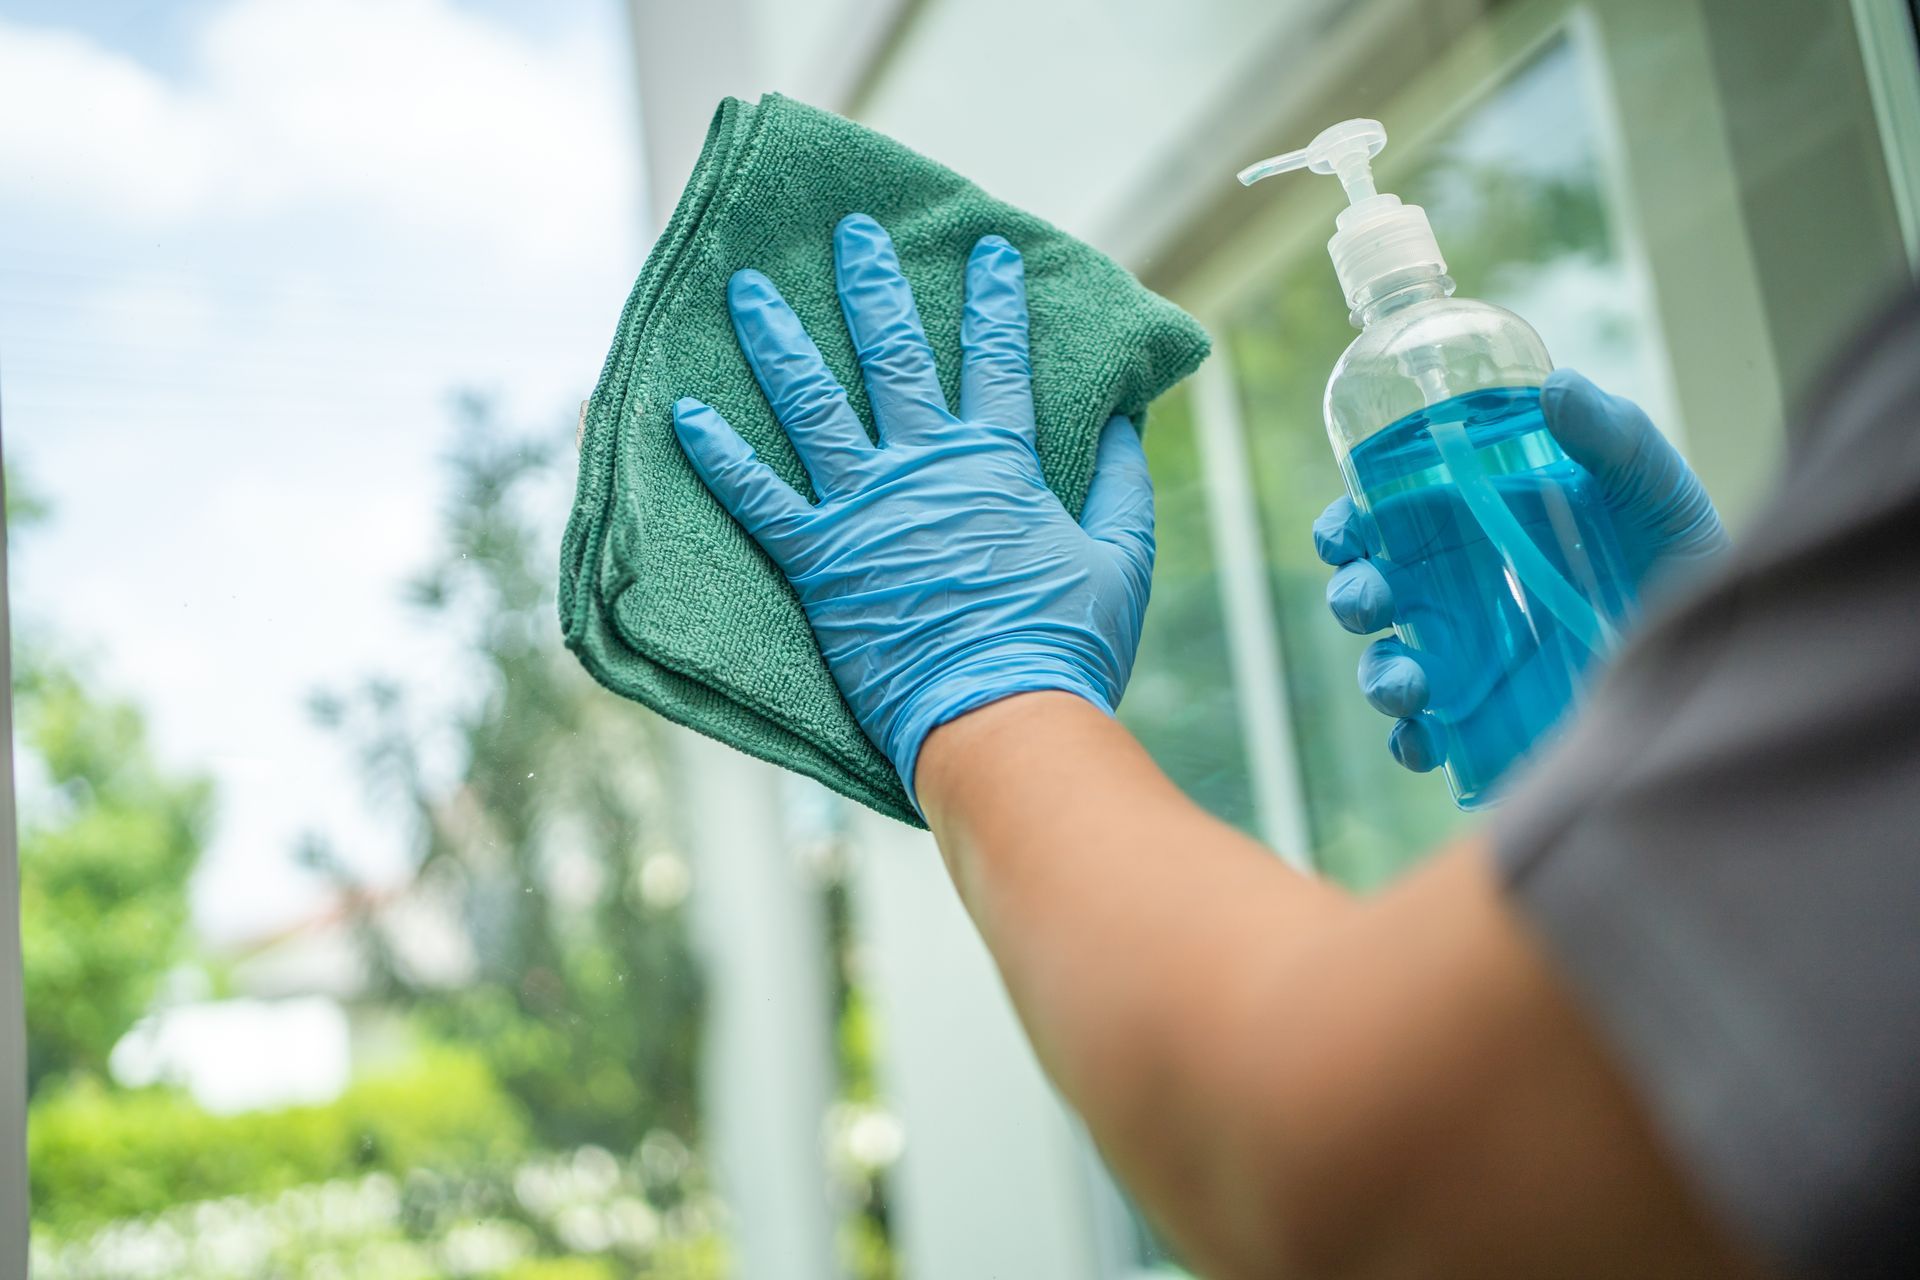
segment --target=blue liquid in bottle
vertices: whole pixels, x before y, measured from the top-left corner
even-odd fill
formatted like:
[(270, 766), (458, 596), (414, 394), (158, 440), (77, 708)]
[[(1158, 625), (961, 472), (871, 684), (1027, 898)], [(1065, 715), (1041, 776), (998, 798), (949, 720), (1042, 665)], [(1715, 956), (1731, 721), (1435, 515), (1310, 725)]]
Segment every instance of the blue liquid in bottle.
[(1429, 654), (1430, 714), (1444, 741), (1448, 781), (1461, 808), (1486, 805), (1510, 767), (1548, 733), (1568, 709), (1632, 604), (1632, 591), (1610, 518), (1592, 476), (1566, 456), (1544, 425), (1538, 387), (1508, 387), (1456, 396), (1408, 415), (1355, 444), (1343, 462), (1351, 494), (1369, 519), (1368, 546), (1395, 593), (1396, 629), (1407, 643)]

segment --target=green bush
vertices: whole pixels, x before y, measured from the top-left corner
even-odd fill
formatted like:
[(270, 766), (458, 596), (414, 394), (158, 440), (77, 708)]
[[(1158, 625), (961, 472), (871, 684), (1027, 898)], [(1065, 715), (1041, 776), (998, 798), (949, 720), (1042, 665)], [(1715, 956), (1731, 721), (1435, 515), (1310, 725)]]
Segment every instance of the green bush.
[(410, 1170), (462, 1171), (505, 1164), (527, 1150), (525, 1118), (476, 1057), (440, 1048), (420, 1056), (402, 1070), (358, 1081), (331, 1103), (233, 1115), (208, 1114), (182, 1093), (164, 1089), (118, 1091), (87, 1080), (43, 1092), (29, 1110), (30, 1181), (35, 1225), (62, 1233), (106, 1220), (146, 1215), (177, 1203), (262, 1192), (377, 1171), (402, 1174)]
[(498, 1280), (619, 1280), (620, 1274), (609, 1260), (598, 1257), (573, 1257), (569, 1258), (530, 1258), (518, 1262), (499, 1275)]

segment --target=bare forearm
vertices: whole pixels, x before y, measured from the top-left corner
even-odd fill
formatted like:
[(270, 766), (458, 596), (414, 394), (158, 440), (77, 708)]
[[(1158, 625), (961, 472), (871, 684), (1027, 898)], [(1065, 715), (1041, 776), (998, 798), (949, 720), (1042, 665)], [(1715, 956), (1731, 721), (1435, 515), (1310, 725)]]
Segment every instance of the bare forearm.
[(1292, 872), (1265, 850), (1186, 801), (1121, 727), (1069, 694), (1033, 694), (997, 703), (936, 730), (924, 748), (917, 788), (962, 896), (994, 955), (1043, 1062), (1125, 1180), (1202, 1273), (1221, 1276), (1750, 1275), (1749, 1269), (1678, 1181), (1645, 1117), (1501, 898), (1481, 848), (1463, 845), (1366, 902)]
[(1271, 1226), (1226, 1220), (1265, 1212), (1259, 1175), (1273, 1151), (1237, 1151), (1231, 1135), (1243, 1132), (1247, 1037), (1211, 1053), (1238, 1029), (1282, 1013), (1274, 995), (1293, 948), (1352, 906), (1341, 892), (1290, 871), (1264, 848), (1195, 807), (1168, 781), (1129, 734), (1102, 713), (1068, 694), (1033, 694), (1006, 700), (943, 727), (927, 740), (917, 786), (957, 885), (991, 949), (1045, 1065), (1118, 1168), (1177, 1238), (1203, 1249)]

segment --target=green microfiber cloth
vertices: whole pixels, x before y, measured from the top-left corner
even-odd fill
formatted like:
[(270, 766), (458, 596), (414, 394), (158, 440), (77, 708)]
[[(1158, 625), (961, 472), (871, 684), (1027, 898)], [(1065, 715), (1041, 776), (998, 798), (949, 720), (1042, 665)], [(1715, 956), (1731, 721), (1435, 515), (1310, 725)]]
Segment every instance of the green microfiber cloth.
[(921, 826), (891, 764), (864, 736), (831, 678), (797, 599), (779, 571), (710, 495), (684, 456), (672, 430), (671, 405), (685, 395), (710, 403), (790, 484), (812, 496), (806, 474), (737, 346), (726, 303), (728, 276), (746, 266), (764, 271), (790, 303), (871, 431), (871, 411), (834, 287), (831, 231), (844, 214), (865, 211), (889, 231), (914, 293), (950, 404), (957, 406), (964, 265), (976, 240), (992, 232), (1008, 238), (1024, 255), (1039, 451), (1048, 483), (1075, 514), (1088, 491), (1099, 430), (1113, 413), (1141, 416), (1149, 402), (1195, 368), (1210, 348), (1203, 328), (1098, 252), (900, 144), (836, 115), (770, 93), (754, 105), (728, 98), (717, 110), (692, 176), (627, 301), (601, 378), (585, 410), (576, 499), (563, 544), (558, 606), (566, 642), (599, 682), (676, 722), (806, 775), (881, 812)]

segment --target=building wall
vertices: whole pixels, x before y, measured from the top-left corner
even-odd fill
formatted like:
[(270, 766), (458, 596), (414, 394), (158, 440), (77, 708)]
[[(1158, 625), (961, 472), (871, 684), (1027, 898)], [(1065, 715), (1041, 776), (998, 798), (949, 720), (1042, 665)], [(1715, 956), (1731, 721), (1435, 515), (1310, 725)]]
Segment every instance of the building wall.
[[(1258, 70), (1275, 44), (1305, 40), (1339, 6), (1326, 0), (1189, 0), (1175, 5), (1148, 0), (1066, 0), (1038, 5), (1028, 0), (974, 0), (923, 4), (870, 88), (853, 107), (860, 118), (967, 174), (994, 194), (1038, 213), (1074, 234), (1103, 245), (1108, 229), (1123, 218), (1136, 183), (1167, 156), (1185, 149), (1218, 112), (1230, 108), (1233, 86)], [(1212, 175), (1221, 191), (1232, 171)]]

